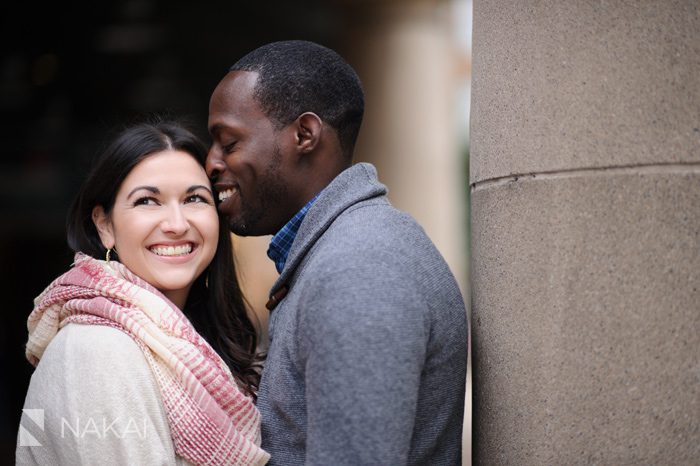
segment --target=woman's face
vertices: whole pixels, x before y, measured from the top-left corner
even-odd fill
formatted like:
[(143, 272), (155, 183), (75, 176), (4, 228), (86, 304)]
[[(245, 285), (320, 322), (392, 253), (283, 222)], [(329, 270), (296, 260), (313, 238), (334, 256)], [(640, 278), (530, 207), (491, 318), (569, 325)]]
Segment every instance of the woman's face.
[(219, 221), (209, 180), (204, 170), (193, 157), (185, 152), (167, 150), (149, 156), (134, 167), (119, 188), (112, 211), (108, 218), (100, 205), (93, 210), (93, 217), (104, 247), (115, 249), (121, 263), (160, 291), (181, 309), (184, 305), (191, 286), (210, 263), (216, 251), (219, 229)]

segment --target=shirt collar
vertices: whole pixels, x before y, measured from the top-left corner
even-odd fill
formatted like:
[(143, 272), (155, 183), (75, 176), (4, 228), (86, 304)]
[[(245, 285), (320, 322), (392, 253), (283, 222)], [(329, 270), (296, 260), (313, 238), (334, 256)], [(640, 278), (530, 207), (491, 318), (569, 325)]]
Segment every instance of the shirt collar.
[(283, 226), (273, 237), (268, 248), (267, 253), (268, 257), (275, 263), (276, 270), (281, 274), (299, 228), (306, 214), (314, 202), (319, 197), (319, 193), (303, 206), (292, 219)]

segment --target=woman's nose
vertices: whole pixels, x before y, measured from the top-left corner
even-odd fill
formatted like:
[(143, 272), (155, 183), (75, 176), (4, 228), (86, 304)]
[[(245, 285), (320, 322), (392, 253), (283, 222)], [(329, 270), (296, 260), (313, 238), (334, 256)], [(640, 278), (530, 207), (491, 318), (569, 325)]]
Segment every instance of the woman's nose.
[(166, 216), (161, 224), (161, 227), (164, 232), (179, 235), (186, 233), (189, 229), (190, 225), (188, 220), (180, 205), (174, 206), (168, 208)]

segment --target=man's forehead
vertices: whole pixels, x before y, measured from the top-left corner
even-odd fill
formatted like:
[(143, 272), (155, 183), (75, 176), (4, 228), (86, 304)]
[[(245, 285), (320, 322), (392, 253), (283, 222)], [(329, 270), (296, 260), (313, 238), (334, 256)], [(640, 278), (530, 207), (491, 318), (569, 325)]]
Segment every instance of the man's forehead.
[(216, 90), (221, 90), (224, 94), (237, 93), (245, 91), (252, 91), (257, 83), (259, 74), (256, 72), (235, 70), (229, 72), (222, 80), (218, 89)]

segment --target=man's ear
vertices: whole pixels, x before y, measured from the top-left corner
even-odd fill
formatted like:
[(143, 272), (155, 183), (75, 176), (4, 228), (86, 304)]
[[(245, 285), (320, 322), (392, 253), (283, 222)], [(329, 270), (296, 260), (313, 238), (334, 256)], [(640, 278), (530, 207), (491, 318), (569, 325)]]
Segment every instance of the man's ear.
[(296, 145), (300, 153), (308, 153), (313, 151), (317, 146), (320, 140), (323, 129), (323, 123), (319, 116), (312, 112), (305, 112), (298, 117), (296, 123)]
[(103, 245), (106, 249), (110, 249), (114, 247), (115, 241), (112, 224), (109, 218), (106, 214), (102, 206), (100, 205), (94, 207), (92, 213), (92, 220), (95, 225)]

